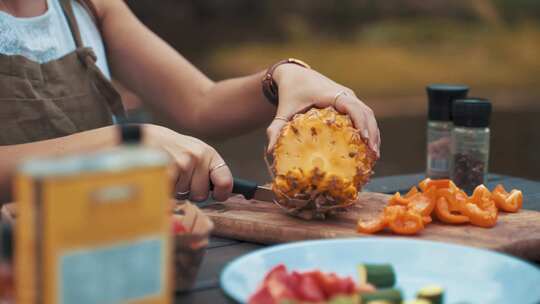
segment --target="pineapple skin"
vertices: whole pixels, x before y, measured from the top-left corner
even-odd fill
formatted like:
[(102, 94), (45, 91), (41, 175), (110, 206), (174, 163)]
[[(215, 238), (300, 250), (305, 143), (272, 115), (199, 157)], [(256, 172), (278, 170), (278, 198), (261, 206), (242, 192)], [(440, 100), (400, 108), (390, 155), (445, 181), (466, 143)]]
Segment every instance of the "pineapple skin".
[(354, 203), (362, 187), (370, 178), (376, 159), (375, 153), (367, 146), (366, 142), (360, 135), (348, 115), (340, 114), (332, 107), (321, 109), (314, 108), (305, 113), (296, 115), (282, 129), (273, 152), (273, 160), (272, 171), (274, 178), (272, 186), (277, 198), (276, 202), (290, 213), (305, 218), (323, 218), (333, 210), (346, 207)]

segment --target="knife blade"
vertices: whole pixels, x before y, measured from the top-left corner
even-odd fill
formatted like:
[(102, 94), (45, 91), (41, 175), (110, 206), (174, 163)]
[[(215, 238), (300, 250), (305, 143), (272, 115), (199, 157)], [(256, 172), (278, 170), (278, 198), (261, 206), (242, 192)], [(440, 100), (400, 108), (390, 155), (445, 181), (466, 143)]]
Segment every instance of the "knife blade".
[[(238, 178), (233, 178), (233, 188), (232, 193), (239, 194), (243, 195), (246, 199), (250, 200), (252, 199), (260, 201), (269, 202), (273, 202), (275, 198), (275, 195), (270, 186), (259, 185), (259, 184), (253, 181), (246, 180)], [(211, 183), (211, 190), (213, 189), (213, 185)]]

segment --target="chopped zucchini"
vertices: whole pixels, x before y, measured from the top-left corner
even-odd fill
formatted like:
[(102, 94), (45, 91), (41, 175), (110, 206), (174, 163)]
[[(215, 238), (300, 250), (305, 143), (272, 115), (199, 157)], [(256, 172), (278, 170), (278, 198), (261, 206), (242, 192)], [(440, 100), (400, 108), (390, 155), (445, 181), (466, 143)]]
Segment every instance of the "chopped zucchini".
[(429, 285), (422, 288), (418, 291), (417, 296), (418, 298), (423, 299), (429, 300), (432, 304), (443, 304), (444, 300), (444, 289), (441, 287), (437, 285)]
[(369, 293), (365, 293), (361, 294), (361, 300), (363, 304), (367, 304), (368, 303), (373, 304), (374, 301), (385, 301), (391, 304), (400, 304), (403, 298), (401, 290), (392, 288), (382, 289)]
[(369, 283), (373, 285), (378, 288), (386, 288), (393, 287), (396, 281), (396, 277), (392, 264), (360, 264), (358, 267), (359, 283), (362, 284)]

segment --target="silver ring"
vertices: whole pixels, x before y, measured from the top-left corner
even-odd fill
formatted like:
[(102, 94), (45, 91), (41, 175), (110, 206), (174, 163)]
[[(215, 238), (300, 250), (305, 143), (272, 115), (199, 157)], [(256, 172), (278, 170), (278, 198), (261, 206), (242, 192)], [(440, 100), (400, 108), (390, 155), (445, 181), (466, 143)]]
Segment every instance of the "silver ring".
[(347, 92), (346, 92), (342, 90), (343, 91), (340, 91), (334, 95), (332, 106), (335, 108), (335, 107), (340, 96), (348, 96)]
[(210, 174), (214, 171), (222, 167), (228, 166), (227, 165), (224, 161), (223, 163), (219, 163), (219, 164), (213, 167), (209, 170)]
[(176, 192), (175, 197), (178, 200), (185, 200), (189, 198), (190, 190), (188, 190), (184, 192)]

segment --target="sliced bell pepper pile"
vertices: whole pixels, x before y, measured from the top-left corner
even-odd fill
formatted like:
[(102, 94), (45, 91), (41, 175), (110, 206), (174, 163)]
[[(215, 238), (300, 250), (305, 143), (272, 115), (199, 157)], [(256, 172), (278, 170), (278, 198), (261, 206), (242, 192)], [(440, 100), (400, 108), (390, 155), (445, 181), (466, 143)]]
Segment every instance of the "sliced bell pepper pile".
[(431, 222), (431, 213), (435, 205), (435, 188), (425, 193), (419, 193), (415, 186), (409, 193), (402, 197), (398, 192), (389, 200), (389, 204), (385, 208), (383, 212), (378, 218), (367, 221), (363, 221), (359, 220), (357, 226), (357, 231), (361, 233), (372, 234), (380, 231), (387, 227), (393, 232), (399, 234), (408, 234), (406, 235), (416, 234), (424, 228), (424, 224)]
[(357, 232), (371, 234), (381, 231), (388, 227), (393, 232), (397, 234), (415, 234), (419, 232), (428, 224), (432, 222), (433, 215), (441, 222), (449, 224), (461, 224), (470, 223), (476, 226), (488, 228), (496, 225), (498, 217), (499, 210), (507, 212), (516, 212), (522, 207), (523, 195), (520, 190), (514, 190), (507, 192), (502, 185), (497, 185), (491, 193), (484, 185), (479, 185), (470, 197), (461, 189), (448, 179), (433, 180), (428, 178), (419, 183), (420, 192), (414, 185), (405, 196), (397, 193), (390, 198), (380, 217), (366, 221), (359, 220), (357, 226)]

